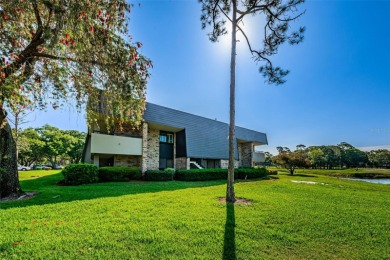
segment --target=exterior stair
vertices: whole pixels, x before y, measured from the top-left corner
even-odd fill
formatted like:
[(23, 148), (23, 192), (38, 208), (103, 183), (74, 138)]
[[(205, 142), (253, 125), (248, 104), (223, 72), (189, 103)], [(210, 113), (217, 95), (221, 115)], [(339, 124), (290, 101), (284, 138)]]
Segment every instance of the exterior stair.
[[(190, 168), (193, 169), (191, 168), (203, 169), (203, 167), (198, 164), (198, 163), (194, 161), (190, 161)], [(192, 166), (194, 167), (191, 167)]]

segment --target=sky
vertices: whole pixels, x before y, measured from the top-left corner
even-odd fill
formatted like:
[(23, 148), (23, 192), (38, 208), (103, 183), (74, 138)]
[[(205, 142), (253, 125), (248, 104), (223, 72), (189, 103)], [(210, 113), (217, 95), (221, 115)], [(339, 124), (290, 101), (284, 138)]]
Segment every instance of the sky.
[[(278, 86), (268, 85), (258, 71), (260, 65), (253, 60), (242, 37), (238, 37), (237, 57), (236, 102), (236, 125), (266, 133), (269, 144), (258, 149), (276, 154), (276, 146), (287, 146), (293, 150), (297, 144), (312, 145), (334, 145), (345, 141), (356, 147), (390, 146), (390, 40), (388, 12), (390, 8), (390, 0), (375, 1), (331, 0), (328, 1), (308, 1), (301, 7), (307, 13), (291, 26), (306, 26), (305, 41), (297, 46), (281, 45), (278, 54), (270, 58), (274, 64), (290, 70), (286, 83)], [(225, 36), (217, 43), (210, 42), (207, 35), (211, 28), (202, 31), (200, 22), (201, 6), (197, 1), (181, 1), (155, 0), (153, 1), (138, 1), (131, 11), (129, 28), (134, 40), (143, 43), (142, 53), (152, 60), (154, 66), (147, 90), (147, 101), (157, 104), (225, 122), (229, 120), (230, 35)], [(48, 109), (48, 112), (37, 112), (30, 115), (30, 122), (21, 127), (37, 127), (47, 123), (63, 129), (75, 129), (83, 131), (87, 129), (84, 114), (77, 114), (70, 105), (62, 111)], [(261, 44), (264, 22), (261, 17), (251, 18), (243, 24), (254, 46)]]

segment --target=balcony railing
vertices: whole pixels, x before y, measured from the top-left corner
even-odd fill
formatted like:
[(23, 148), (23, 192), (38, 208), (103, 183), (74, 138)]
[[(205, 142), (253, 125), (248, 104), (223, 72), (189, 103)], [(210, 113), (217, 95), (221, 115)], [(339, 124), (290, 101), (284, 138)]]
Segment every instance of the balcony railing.
[(253, 160), (253, 162), (265, 162), (265, 154), (262, 152), (253, 152), (252, 156)]
[(142, 138), (138, 137), (131, 137), (111, 135), (104, 134), (92, 133), (91, 136), (91, 153), (100, 154), (106, 154), (129, 155), (142, 155)]

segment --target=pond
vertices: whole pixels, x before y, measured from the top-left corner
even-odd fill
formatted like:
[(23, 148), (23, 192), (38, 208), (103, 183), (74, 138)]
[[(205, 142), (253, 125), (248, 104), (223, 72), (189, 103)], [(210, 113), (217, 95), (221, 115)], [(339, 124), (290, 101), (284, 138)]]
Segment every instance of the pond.
[(344, 179), (352, 180), (363, 181), (372, 183), (383, 184), (390, 184), (390, 178), (376, 179), (372, 179), (356, 178), (346, 178)]

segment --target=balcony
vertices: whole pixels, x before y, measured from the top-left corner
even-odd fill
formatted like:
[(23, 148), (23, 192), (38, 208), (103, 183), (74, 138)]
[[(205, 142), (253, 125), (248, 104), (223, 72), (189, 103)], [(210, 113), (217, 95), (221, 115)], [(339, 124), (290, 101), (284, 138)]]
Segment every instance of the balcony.
[(262, 152), (253, 152), (252, 156), (253, 160), (253, 162), (259, 162), (257, 163), (265, 162), (265, 154)]
[(109, 135), (104, 134), (92, 133), (91, 136), (91, 154), (106, 154), (129, 155), (142, 155), (142, 138), (132, 137), (119, 136)]

